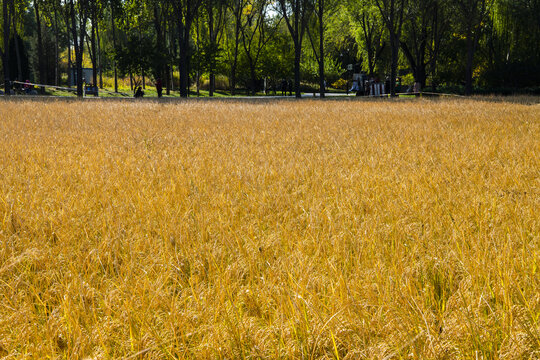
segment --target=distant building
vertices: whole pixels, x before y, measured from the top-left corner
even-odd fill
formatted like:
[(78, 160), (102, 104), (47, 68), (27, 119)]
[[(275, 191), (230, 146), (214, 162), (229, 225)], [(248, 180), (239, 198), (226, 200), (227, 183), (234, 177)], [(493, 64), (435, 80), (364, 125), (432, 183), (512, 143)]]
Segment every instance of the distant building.
[[(86, 83), (91, 83), (93, 78), (93, 72), (92, 68), (83, 68), (82, 71), (83, 82), (86, 81)], [(70, 82), (69, 86), (73, 86), (77, 85), (77, 69), (73, 66), (70, 73)]]

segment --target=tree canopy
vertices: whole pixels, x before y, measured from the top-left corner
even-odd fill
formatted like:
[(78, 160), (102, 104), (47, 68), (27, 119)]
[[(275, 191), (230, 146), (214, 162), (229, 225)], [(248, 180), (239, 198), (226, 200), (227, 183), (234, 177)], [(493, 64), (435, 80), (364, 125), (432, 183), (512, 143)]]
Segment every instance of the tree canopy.
[(217, 90), (255, 94), (261, 91), (275, 91), (286, 85), (297, 96), (306, 91), (318, 91), (323, 95), (326, 86), (345, 87), (354, 72), (362, 72), (371, 77), (389, 81), (392, 92), (396, 92), (396, 78), (402, 78), (404, 83), (418, 83), (433, 90), (444, 88), (469, 94), (480, 90), (505, 91), (527, 88), (538, 91), (540, 78), (540, 0), (196, 0), (1, 0), (0, 55), (6, 93), (13, 80), (23, 81), (27, 79), (44, 84), (77, 86), (82, 96), (82, 68), (91, 68), (93, 75), (90, 81), (100, 87), (106, 86), (109, 79), (114, 79), (114, 91), (118, 91), (118, 79), (129, 79), (132, 87), (139, 83), (143, 86), (161, 79), (168, 93), (178, 90), (181, 96), (188, 96), (190, 91), (208, 90), (211, 97)]

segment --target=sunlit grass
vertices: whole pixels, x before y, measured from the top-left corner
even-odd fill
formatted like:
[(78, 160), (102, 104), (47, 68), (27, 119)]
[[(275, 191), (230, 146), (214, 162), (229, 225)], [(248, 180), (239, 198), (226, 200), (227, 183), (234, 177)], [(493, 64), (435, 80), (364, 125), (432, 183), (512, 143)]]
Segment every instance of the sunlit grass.
[(503, 102), (414, 100), (410, 101), (291, 101), (255, 103), (231, 102), (189, 102), (163, 104), (152, 102), (0, 102), (0, 355), (9, 358), (119, 358), (139, 353), (140, 358), (206, 358), (387, 359), (416, 358), (441, 359), (532, 359), (540, 357), (540, 107)]

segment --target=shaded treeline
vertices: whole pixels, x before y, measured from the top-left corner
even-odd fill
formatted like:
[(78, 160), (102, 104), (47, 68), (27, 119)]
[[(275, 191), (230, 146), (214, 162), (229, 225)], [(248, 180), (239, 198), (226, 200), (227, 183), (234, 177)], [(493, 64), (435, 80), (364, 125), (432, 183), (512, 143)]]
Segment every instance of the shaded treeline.
[(351, 77), (350, 63), (355, 71), (362, 71), (376, 78), (389, 78), (391, 92), (396, 92), (396, 77), (403, 76), (426, 87), (461, 86), (468, 95), (478, 86), (494, 88), (538, 87), (540, 80), (540, 0), (276, 0), (1, 0), (2, 4), (0, 42), (5, 92), (11, 81), (29, 79), (44, 84), (78, 83), (77, 92), (82, 97), (83, 68), (91, 68), (93, 76), (85, 81), (104, 87), (103, 77), (114, 78), (114, 91), (118, 91), (118, 78), (129, 78), (131, 87), (146, 86), (148, 79), (162, 79), (166, 92), (177, 91), (184, 97), (189, 95), (189, 88), (207, 89), (211, 97), (219, 87), (234, 93), (243, 89), (252, 95), (264, 88), (276, 91), (285, 87), (299, 97), (306, 86), (317, 87), (323, 97), (325, 86)]

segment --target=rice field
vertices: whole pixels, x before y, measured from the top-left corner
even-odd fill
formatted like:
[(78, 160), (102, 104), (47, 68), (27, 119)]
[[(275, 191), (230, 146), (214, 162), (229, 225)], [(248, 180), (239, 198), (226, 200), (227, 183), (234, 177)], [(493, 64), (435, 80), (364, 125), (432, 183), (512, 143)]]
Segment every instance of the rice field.
[(417, 99), (389, 101), (187, 101), (174, 103), (103, 101), (0, 101), (0, 358), (14, 359), (540, 359), (540, 106), (503, 101)]

